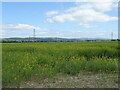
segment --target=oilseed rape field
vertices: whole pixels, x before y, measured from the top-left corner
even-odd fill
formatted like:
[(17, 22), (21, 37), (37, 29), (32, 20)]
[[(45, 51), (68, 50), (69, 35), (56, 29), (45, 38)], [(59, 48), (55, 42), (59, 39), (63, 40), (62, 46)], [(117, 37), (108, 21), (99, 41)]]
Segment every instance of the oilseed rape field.
[(118, 42), (116, 41), (99, 41), (95, 42), (41, 42), (37, 43), (33, 42), (27, 43), (3, 43), (2, 46), (2, 79), (3, 87), (12, 86), (10, 85), (15, 85), (19, 87), (20, 83), (25, 81), (28, 80), (38, 78), (42, 79), (52, 77), (60, 73), (60, 74), (67, 75), (75, 75), (81, 72), (90, 72), (109, 73), (117, 73), (118, 71)]

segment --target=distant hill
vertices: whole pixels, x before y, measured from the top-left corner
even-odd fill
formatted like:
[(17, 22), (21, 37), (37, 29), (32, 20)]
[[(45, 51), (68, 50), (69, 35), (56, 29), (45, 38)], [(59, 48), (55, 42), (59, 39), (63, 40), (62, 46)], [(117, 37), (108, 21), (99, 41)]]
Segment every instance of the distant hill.
[[(5, 42), (7, 43), (8, 41), (8, 43), (13, 42), (71, 42), (84, 41), (110, 41), (110, 39), (106, 39), (96, 38), (70, 38), (72, 39), (68, 38), (70, 39), (66, 38), (2, 38), (4, 39), (0, 39), (0, 42), (6, 43)], [(115, 41), (117, 40), (112, 40)]]

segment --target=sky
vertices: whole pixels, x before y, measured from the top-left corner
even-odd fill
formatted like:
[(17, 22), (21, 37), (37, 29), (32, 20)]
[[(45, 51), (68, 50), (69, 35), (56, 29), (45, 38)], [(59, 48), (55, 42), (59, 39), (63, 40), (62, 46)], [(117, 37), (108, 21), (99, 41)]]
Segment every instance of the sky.
[(20, 37), (33, 37), (33, 29), (35, 29), (36, 33), (36, 37), (49, 37), (68, 38), (106, 38), (110, 39), (111, 37), (111, 32), (113, 32), (113, 38), (117, 39), (118, 37), (118, 5), (117, 1), (113, 0), (104, 0), (104, 2), (95, 2), (95, 0), (91, 0), (91, 2), (43, 2), (3, 2), (2, 5), (2, 34), (1, 38)]

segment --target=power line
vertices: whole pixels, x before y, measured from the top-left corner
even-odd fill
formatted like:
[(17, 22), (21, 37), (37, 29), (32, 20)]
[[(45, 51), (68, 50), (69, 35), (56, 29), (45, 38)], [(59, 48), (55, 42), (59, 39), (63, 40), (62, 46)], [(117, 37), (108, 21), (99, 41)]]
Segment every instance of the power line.
[(111, 41), (113, 38), (113, 32), (111, 32)]

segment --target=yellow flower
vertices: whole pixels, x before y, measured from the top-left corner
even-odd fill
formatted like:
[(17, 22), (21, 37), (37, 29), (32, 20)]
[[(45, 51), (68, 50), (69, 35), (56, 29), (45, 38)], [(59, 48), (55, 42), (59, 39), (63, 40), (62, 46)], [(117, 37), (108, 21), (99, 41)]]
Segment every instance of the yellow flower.
[(16, 80), (18, 78), (15, 77), (14, 79)]

